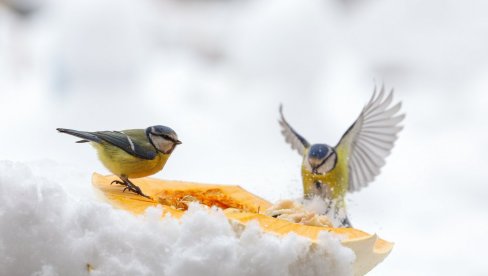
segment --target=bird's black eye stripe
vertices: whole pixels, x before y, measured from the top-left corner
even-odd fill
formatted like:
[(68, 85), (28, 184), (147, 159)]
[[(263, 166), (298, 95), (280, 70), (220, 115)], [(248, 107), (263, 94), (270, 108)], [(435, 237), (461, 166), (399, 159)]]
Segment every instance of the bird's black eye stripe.
[(173, 138), (165, 134), (159, 134), (151, 133), (154, 135), (159, 136), (163, 138), (171, 141), (176, 143), (177, 141)]

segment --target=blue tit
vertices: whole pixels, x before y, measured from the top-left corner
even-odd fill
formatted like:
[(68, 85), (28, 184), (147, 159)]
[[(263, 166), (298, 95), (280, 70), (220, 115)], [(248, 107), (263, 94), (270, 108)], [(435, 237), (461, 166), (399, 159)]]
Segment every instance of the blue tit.
[(123, 191), (128, 190), (145, 197), (140, 188), (131, 182), (128, 178), (139, 178), (148, 176), (156, 173), (162, 170), (169, 157), (177, 145), (181, 144), (175, 131), (170, 128), (165, 126), (158, 125), (149, 127), (145, 129), (134, 129), (119, 131), (105, 131), (89, 132), (58, 128), (59, 132), (66, 133), (82, 139), (76, 143), (90, 142), (97, 151), (100, 160), (108, 170), (119, 177), (121, 181), (116, 180), (112, 182), (126, 186)]
[(335, 147), (325, 144), (311, 144), (299, 134), (288, 124), (283, 115), (282, 106), (280, 106), (280, 121), (281, 131), (287, 143), (301, 155), (303, 159), (301, 168), (304, 197), (308, 198), (318, 196), (324, 199), (327, 205), (326, 212), (338, 221), (339, 226), (352, 227), (347, 215), (345, 201), (346, 192), (355, 192), (367, 186), (380, 173), (380, 169), (385, 165), (385, 159), (390, 153), (398, 136), (403, 127), (399, 125), (405, 118), (404, 114), (397, 115), (401, 108), (401, 101), (390, 107), (393, 101), (393, 90), (385, 97), (384, 85), (378, 94), (375, 87), (373, 95), (370, 100), (364, 107), (356, 120), (345, 133)]

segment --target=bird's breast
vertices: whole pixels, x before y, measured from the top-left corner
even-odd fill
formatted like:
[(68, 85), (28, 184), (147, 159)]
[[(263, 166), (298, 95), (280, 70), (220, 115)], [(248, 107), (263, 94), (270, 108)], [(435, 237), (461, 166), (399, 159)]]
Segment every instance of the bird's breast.
[(106, 168), (114, 174), (119, 176), (124, 175), (130, 178), (138, 178), (152, 175), (162, 170), (169, 157), (170, 156), (159, 152), (153, 160), (142, 159), (132, 155), (119, 148), (105, 144), (93, 144), (97, 150), (99, 158)]
[(304, 195), (309, 196), (317, 195), (326, 198), (334, 198), (343, 197), (347, 189), (347, 179), (344, 170), (338, 166), (331, 171), (325, 174), (314, 174), (304, 166), (302, 166), (302, 179), (303, 183)]

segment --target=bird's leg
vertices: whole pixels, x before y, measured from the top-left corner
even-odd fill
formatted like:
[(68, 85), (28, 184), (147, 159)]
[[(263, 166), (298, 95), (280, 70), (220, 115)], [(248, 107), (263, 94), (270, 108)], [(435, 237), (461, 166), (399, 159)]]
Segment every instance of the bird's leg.
[(131, 191), (146, 198), (151, 199), (151, 198), (143, 193), (140, 188), (131, 182), (127, 177), (123, 176), (120, 177), (123, 182), (121, 183), (119, 182), (121, 181), (114, 181), (115, 183), (120, 184), (122, 184), (126, 186), (123, 191), (124, 193), (126, 189), (127, 190)]

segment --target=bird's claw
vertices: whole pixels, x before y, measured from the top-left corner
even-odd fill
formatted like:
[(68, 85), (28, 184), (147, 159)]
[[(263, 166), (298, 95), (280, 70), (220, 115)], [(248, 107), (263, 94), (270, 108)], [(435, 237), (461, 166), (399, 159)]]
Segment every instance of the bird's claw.
[(118, 180), (115, 180), (110, 183), (111, 185), (115, 183), (116, 184), (123, 185), (127, 185), (123, 182)]
[(125, 185), (125, 186), (122, 192), (124, 192), (127, 190), (128, 190), (146, 198), (150, 199), (152, 198), (148, 196), (143, 193), (142, 193), (141, 189), (137, 186), (129, 182), (130, 183), (123, 182), (116, 180), (112, 181), (113, 184), (114, 182), (118, 184)]

